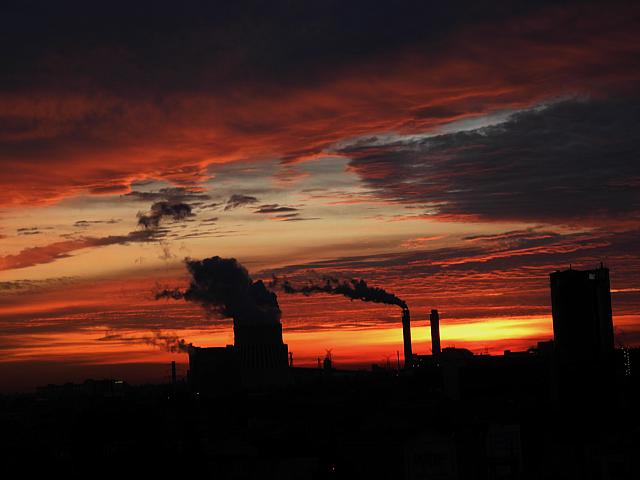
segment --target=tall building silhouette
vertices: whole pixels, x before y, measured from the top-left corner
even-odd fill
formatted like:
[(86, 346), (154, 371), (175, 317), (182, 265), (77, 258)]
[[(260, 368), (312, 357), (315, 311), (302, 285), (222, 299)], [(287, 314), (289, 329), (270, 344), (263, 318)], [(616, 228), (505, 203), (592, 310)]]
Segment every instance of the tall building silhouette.
[(439, 314), (437, 309), (432, 309), (430, 315), (430, 327), (431, 333), (432, 351), (432, 355), (437, 358), (441, 352), (440, 336), (439, 325)]
[(405, 368), (411, 368), (413, 364), (413, 358), (411, 337), (410, 313), (408, 308), (404, 307), (402, 314), (403, 339), (404, 353), (404, 364)]
[(609, 270), (601, 265), (598, 269), (582, 271), (571, 269), (550, 274), (554, 339), (554, 351), (552, 396), (571, 405), (590, 403), (594, 405), (613, 401), (611, 394), (614, 389), (614, 345)]
[(560, 361), (601, 361), (607, 359), (613, 354), (614, 346), (609, 270), (601, 265), (598, 269), (582, 271), (572, 269), (550, 273), (554, 339), (556, 355)]

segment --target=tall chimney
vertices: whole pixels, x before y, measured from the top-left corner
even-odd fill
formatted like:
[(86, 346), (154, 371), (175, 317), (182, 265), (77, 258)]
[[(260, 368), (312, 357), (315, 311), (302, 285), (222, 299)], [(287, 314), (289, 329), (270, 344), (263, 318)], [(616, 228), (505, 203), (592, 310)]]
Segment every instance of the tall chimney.
[(175, 387), (177, 381), (176, 368), (176, 363), (177, 362), (173, 361), (171, 363), (171, 373), (172, 385)]
[(436, 359), (441, 352), (440, 338), (439, 325), (439, 314), (437, 309), (431, 310), (430, 319), (431, 338), (432, 344), (432, 354)]
[(410, 317), (410, 313), (407, 307), (403, 308), (402, 321), (403, 331), (404, 353), (404, 364), (405, 368), (412, 368), (412, 351), (411, 338)]

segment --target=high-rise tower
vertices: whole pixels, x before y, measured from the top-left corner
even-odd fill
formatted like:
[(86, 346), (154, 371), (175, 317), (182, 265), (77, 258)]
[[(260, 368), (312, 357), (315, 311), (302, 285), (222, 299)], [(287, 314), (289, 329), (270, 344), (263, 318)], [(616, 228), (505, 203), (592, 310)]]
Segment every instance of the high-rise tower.
[(432, 353), (433, 357), (437, 359), (441, 352), (440, 338), (439, 323), (439, 314), (437, 309), (432, 309), (430, 315), (430, 327), (431, 333)]
[(613, 353), (614, 345), (609, 270), (601, 265), (598, 269), (584, 271), (574, 270), (558, 271), (550, 274), (553, 322), (555, 350), (559, 360), (584, 362), (590, 360), (596, 361), (608, 359)]
[(553, 397), (572, 404), (589, 402), (602, 404), (612, 400), (611, 393), (614, 389), (615, 376), (613, 368), (614, 346), (609, 270), (601, 265), (598, 269), (581, 271), (571, 269), (550, 274), (554, 338), (554, 354), (552, 392)]
[(403, 334), (404, 356), (404, 364), (405, 368), (411, 368), (413, 364), (412, 344), (411, 339), (411, 335), (410, 314), (409, 309), (403, 306), (402, 319)]

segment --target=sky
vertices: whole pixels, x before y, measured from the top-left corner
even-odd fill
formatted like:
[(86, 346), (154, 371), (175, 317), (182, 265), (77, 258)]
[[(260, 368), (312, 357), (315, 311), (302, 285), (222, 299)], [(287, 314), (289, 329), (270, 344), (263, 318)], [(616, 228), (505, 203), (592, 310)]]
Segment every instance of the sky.
[[(237, 258), (256, 279), (287, 278), (300, 283), (324, 277), (361, 278), (402, 298), (411, 309), (414, 353), (430, 354), (428, 314), (433, 307), (440, 311), (442, 344), (484, 353), (523, 350), (552, 337), (548, 274), (561, 268), (594, 268), (602, 262), (610, 268), (616, 344), (640, 345), (640, 8), (633, 2), (564, 2), (452, 1), (445, 2), (293, 1), (215, 2), (3, 2), (0, 13), (0, 253), (0, 370), (3, 390), (107, 375), (138, 382), (164, 380), (174, 359), (183, 373), (187, 359), (178, 342), (217, 347), (234, 342), (230, 319), (215, 318), (189, 302), (154, 298), (159, 288), (182, 288), (190, 282), (184, 260), (216, 256)], [(285, 340), (297, 365), (312, 365), (330, 349), (336, 366), (355, 368), (392, 359), (403, 349), (399, 307), (324, 295), (291, 295), (278, 291)]]

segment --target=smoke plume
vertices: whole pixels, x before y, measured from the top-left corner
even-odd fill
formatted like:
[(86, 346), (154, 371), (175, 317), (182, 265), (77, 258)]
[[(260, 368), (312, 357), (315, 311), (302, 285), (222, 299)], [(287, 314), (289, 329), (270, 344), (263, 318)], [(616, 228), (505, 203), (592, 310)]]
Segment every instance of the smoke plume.
[(298, 287), (294, 286), (287, 280), (281, 280), (274, 277), (273, 287), (280, 286), (284, 292), (290, 294), (301, 293), (305, 295), (310, 295), (314, 293), (325, 293), (345, 296), (352, 299), (385, 304), (396, 305), (406, 310), (407, 306), (406, 302), (395, 295), (379, 287), (371, 287), (362, 279), (354, 279), (340, 280), (336, 278), (325, 276), (321, 282), (310, 281), (306, 285)]
[(235, 325), (243, 325), (260, 323), (265, 324), (279, 323), (281, 314), (276, 294), (268, 289), (261, 280), (253, 281), (248, 272), (235, 258), (223, 258), (216, 256), (202, 260), (186, 260), (186, 265), (191, 277), (190, 285), (186, 290), (174, 289), (166, 289), (158, 291), (155, 295), (156, 299), (162, 298), (181, 299), (200, 304), (211, 316), (232, 318)]
[(104, 337), (99, 338), (100, 341), (113, 342), (144, 344), (164, 349), (168, 352), (173, 353), (187, 353), (191, 344), (187, 344), (184, 339), (180, 339), (178, 336), (164, 333), (158, 331), (153, 333), (153, 336), (131, 336), (118, 333), (107, 332)]

